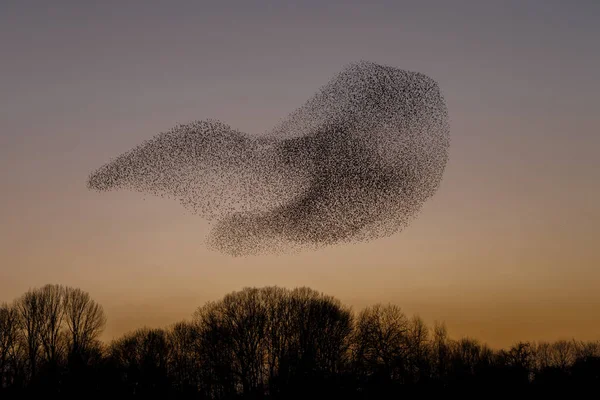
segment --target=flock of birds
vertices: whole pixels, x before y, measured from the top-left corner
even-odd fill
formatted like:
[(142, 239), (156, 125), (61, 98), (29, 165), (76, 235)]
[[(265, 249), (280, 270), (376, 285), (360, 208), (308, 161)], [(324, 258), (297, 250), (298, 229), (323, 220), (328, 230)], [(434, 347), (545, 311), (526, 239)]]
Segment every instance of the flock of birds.
[(87, 187), (101, 191), (125, 189), (178, 199), (187, 209), (211, 222), (212, 230), (207, 239), (208, 247), (236, 256), (314, 248), (346, 242), (366, 241), (394, 234), (405, 227), (418, 213), (422, 206), (438, 189), (448, 158), (450, 132), (447, 108), (437, 83), (423, 74), (362, 61), (346, 67), (310, 99), (270, 131), (259, 137), (240, 132), (219, 121), (206, 120), (180, 125), (160, 134), (119, 156), (90, 175)]

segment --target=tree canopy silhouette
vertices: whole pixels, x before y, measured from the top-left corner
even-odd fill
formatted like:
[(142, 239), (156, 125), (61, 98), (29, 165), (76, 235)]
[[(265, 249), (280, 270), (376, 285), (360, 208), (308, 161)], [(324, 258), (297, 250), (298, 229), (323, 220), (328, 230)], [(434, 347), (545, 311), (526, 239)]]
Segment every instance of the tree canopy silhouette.
[(11, 303), (0, 305), (0, 395), (42, 393), (130, 397), (148, 397), (214, 399), (247, 398), (281, 399), (314, 397), (383, 398), (428, 388), (447, 389), (467, 389), (475, 387), (515, 388), (600, 387), (600, 341), (588, 342), (561, 340), (551, 343), (519, 342), (507, 349), (494, 350), (472, 338), (449, 339), (445, 325), (437, 323), (430, 329), (419, 316), (409, 317), (395, 304), (376, 304), (355, 313), (335, 298), (308, 288), (285, 289), (280, 287), (246, 288), (199, 307), (190, 319), (165, 328), (141, 328), (105, 344), (98, 340), (107, 320), (103, 309), (89, 294), (79, 289), (54, 285), (30, 290)]

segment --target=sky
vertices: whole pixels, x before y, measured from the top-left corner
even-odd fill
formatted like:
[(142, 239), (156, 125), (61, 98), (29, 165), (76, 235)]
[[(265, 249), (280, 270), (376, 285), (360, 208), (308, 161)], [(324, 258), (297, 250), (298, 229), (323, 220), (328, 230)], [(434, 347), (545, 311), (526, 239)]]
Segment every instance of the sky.
[[(600, 245), (600, 78), (600, 2), (591, 1), (314, 1), (66, 1), (0, 0), (0, 302), (12, 300), (34, 286), (57, 283), (86, 289), (105, 309), (109, 318), (103, 338), (107, 340), (142, 326), (159, 327), (190, 317), (197, 306), (247, 286), (308, 286), (334, 296), (357, 311), (369, 304), (393, 302), (409, 315), (418, 314), (428, 323), (444, 320), (452, 337), (469, 336), (499, 348), (521, 340), (600, 339)], [(448, 105), (451, 128), (449, 160), (439, 192), (425, 204), (418, 218), (401, 233), (369, 243), (342, 245), (290, 255), (235, 258), (208, 250), (203, 243), (211, 226), (173, 201), (130, 192), (96, 193), (85, 188), (89, 173), (124, 151), (179, 123), (208, 118), (220, 119), (234, 128), (257, 135), (265, 132), (306, 100), (348, 63), (365, 60), (426, 74), (438, 82)]]

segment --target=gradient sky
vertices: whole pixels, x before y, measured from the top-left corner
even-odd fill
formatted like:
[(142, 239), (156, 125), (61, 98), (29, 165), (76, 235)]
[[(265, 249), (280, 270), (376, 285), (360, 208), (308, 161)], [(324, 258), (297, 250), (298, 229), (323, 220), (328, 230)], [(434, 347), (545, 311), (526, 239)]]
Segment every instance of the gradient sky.
[[(452, 336), (469, 335), (495, 346), (506, 346), (518, 340), (593, 339), (600, 338), (600, 79), (600, 3), (596, 1), (299, 1), (168, 1), (0, 0), (0, 302), (11, 300), (32, 287), (54, 282), (79, 287), (90, 292), (106, 309), (109, 320), (104, 337), (108, 339), (143, 325), (162, 326), (190, 316), (197, 306), (245, 286), (308, 286), (335, 296), (355, 309), (378, 302), (399, 304), (409, 315), (418, 313), (428, 322), (445, 320)], [(261, 134), (301, 104), (346, 64), (363, 59), (424, 73), (438, 81), (449, 106), (452, 139), (450, 158), (440, 190), (424, 207), (420, 216), (403, 232), (383, 240), (285, 256), (233, 258), (206, 250), (203, 241), (210, 228), (201, 218), (188, 214), (177, 202), (127, 192), (93, 193), (85, 188), (88, 174), (111, 158), (177, 123), (213, 117), (249, 133)]]

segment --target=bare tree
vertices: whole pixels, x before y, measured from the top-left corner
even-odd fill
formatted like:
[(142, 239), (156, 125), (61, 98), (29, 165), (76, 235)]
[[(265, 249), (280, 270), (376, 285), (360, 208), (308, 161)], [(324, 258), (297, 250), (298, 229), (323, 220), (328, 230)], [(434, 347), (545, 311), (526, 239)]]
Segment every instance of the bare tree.
[(573, 342), (565, 340), (560, 340), (553, 343), (551, 347), (551, 358), (553, 366), (554, 366), (564, 371), (572, 365), (575, 360), (575, 350)]
[(445, 324), (436, 322), (433, 329), (433, 336), (431, 344), (431, 354), (433, 374), (436, 378), (442, 382), (446, 381), (450, 360), (450, 356), (451, 352), (447, 329)]
[(292, 324), (293, 330), (290, 340), (296, 339), (294, 346), (297, 350), (298, 360), (305, 370), (314, 370), (320, 373), (333, 374), (338, 372), (348, 353), (350, 335), (352, 331), (353, 319), (351, 311), (334, 298), (305, 287), (295, 289), (290, 292), (288, 297), (289, 307), (292, 311)]
[(43, 321), (43, 308), (38, 291), (34, 290), (28, 290), (16, 303), (16, 308), (18, 312), (22, 333), (26, 346), (26, 350), (28, 358), (29, 379), (33, 379), (36, 375), (41, 342), (40, 337), (40, 332)]
[(219, 303), (211, 303), (199, 309), (196, 315), (196, 319), (201, 329), (202, 346), (209, 351), (206, 365), (214, 369), (211, 375), (222, 377), (220, 384), (225, 392), (233, 391), (248, 394), (257, 390), (262, 385), (264, 376), (263, 361), (265, 350), (266, 307), (261, 298), (260, 290), (255, 288), (249, 288), (226, 295)]
[(535, 370), (538, 372), (546, 368), (553, 367), (552, 362), (553, 364), (551, 353), (552, 353), (551, 344), (547, 342), (540, 342), (532, 344), (532, 348), (535, 360)]
[(477, 366), (484, 357), (482, 356), (487, 356), (487, 348), (485, 348), (476, 340), (471, 338), (465, 337), (454, 342), (452, 346), (452, 353), (451, 357), (454, 371), (460, 379), (461, 377), (472, 376), (475, 374)]
[(170, 357), (170, 348), (166, 332), (161, 329), (141, 328), (111, 343), (108, 349), (108, 353), (113, 366), (118, 372), (130, 395), (165, 395), (169, 388), (168, 373), (168, 361)]
[(415, 383), (430, 377), (429, 359), (430, 357), (429, 329), (423, 320), (418, 316), (414, 316), (409, 322), (408, 326), (407, 337), (408, 365), (410, 380)]
[(407, 337), (409, 326), (407, 318), (400, 308), (394, 305), (377, 305), (365, 309), (358, 315), (355, 328), (355, 343), (354, 354), (360, 365), (364, 365), (364, 370), (368, 373), (374, 373), (380, 370), (387, 379), (399, 380), (403, 376), (407, 352)]
[(280, 387), (288, 383), (290, 376), (290, 356), (293, 352), (292, 348), (293, 344), (293, 311), (290, 305), (289, 296), (289, 291), (285, 289), (277, 287), (269, 287), (262, 290), (263, 300), (266, 304), (267, 320), (266, 334), (267, 346), (269, 351), (265, 360), (266, 366), (266, 373), (270, 387), (269, 389), (271, 393), (276, 393)]
[(169, 371), (173, 378), (173, 383), (183, 392), (191, 391), (196, 392), (200, 386), (201, 380), (200, 372), (201, 368), (200, 362), (201, 358), (201, 348), (199, 338), (200, 333), (196, 324), (185, 322), (179, 322), (172, 326), (167, 332), (170, 349), (169, 358)]
[(236, 394), (238, 378), (236, 370), (236, 356), (233, 349), (234, 345), (230, 336), (230, 328), (224, 320), (219, 302), (208, 302), (194, 313), (194, 322), (198, 329), (199, 335), (199, 344), (202, 349), (200, 362), (202, 379), (201, 392), (207, 398), (229, 398)]
[(63, 301), (65, 320), (68, 331), (69, 348), (70, 355), (80, 357), (95, 344), (94, 343), (102, 332), (106, 323), (106, 317), (102, 306), (95, 302), (88, 293), (78, 289), (67, 287), (64, 293), (64, 303)]
[(533, 349), (532, 345), (528, 342), (518, 342), (510, 348), (508, 352), (506, 352), (507, 360), (507, 364), (512, 367), (529, 372), (529, 371), (533, 370), (535, 361)]
[(64, 288), (58, 285), (47, 285), (36, 291), (39, 300), (40, 320), (39, 332), (42, 351), (45, 357), (45, 361), (51, 364), (56, 364), (62, 354), (61, 343), (61, 330), (63, 326), (63, 320), (64, 310), (63, 306)]
[(590, 341), (586, 342), (582, 341), (575, 341), (574, 339), (573, 343), (575, 355), (576, 359), (582, 359), (590, 357), (600, 357), (600, 341)]
[(16, 372), (14, 367), (14, 363), (16, 354), (16, 347), (18, 346), (19, 332), (19, 323), (17, 310), (13, 307), (3, 303), (0, 307), (0, 389), (9, 385), (11, 379), (10, 375), (14, 375)]

